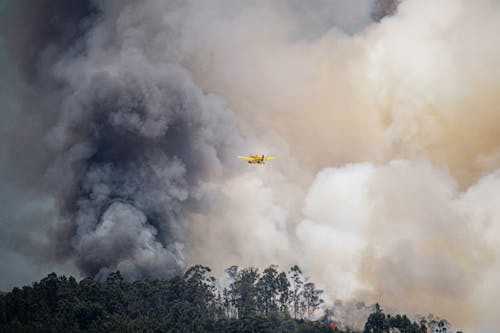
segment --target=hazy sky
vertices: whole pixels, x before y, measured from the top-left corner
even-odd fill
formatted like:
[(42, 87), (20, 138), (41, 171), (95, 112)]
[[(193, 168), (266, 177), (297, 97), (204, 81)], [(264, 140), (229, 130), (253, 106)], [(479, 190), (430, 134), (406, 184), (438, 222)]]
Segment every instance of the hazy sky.
[[(77, 8), (62, 1), (8, 1), (2, 5), (2, 26), (0, 42), (0, 184), (0, 245), (0, 284), (2, 290), (37, 279), (50, 271), (101, 278), (117, 268), (130, 278), (172, 275), (195, 263), (210, 265), (218, 273), (230, 265), (298, 265), (324, 290), (330, 303), (336, 299), (373, 301), (409, 313), (434, 313), (471, 332), (489, 332), (500, 329), (495, 306), (500, 289), (497, 280), (500, 269), (499, 233), (500, 149), (500, 46), (497, 34), (500, 27), (500, 3), (493, 0), (404, 0), (393, 15), (374, 21), (377, 2), (367, 0), (267, 1), (113, 1), (80, 3)], [(235, 156), (250, 153), (273, 154), (278, 158), (265, 166), (244, 164)]]

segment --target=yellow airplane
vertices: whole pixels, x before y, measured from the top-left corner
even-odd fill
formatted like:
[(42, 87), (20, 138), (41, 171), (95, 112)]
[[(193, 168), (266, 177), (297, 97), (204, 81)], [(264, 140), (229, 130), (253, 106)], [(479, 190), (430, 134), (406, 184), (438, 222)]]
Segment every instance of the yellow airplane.
[(266, 161), (275, 159), (275, 157), (269, 156), (259, 155), (255, 154), (250, 156), (239, 155), (238, 158), (244, 159), (248, 162), (246, 163), (255, 164), (264, 164), (265, 162)]

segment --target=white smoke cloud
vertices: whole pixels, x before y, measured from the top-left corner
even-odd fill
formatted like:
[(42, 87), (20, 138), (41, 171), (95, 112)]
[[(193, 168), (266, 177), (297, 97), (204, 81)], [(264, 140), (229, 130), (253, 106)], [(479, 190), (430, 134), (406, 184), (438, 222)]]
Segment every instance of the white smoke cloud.
[[(354, 296), (381, 302), (412, 313), (426, 313), (430, 304), (439, 309), (441, 314), (459, 323), (473, 319), (475, 306), (481, 306), (483, 300), (472, 306), (477, 301), (474, 296), (476, 285), (491, 270), (491, 256), (497, 247), (492, 244), (485, 243), (485, 234), (492, 234), (497, 226), (486, 226), (474, 215), (481, 214), (480, 205), (470, 205), (471, 193), (482, 197), (496, 190), (493, 182), (484, 180), (495, 176), (487, 176), (466, 192), (461, 193), (456, 182), (447, 171), (436, 167), (426, 160), (400, 160), (384, 165), (361, 164), (324, 170), (318, 175), (307, 196), (303, 222), (296, 229), (308, 259), (305, 263), (307, 270), (333, 293), (344, 299)], [(496, 204), (481, 199), (483, 211), (493, 209)], [(488, 291), (497, 291), (498, 287), (489, 284)]]
[(368, 201), (366, 183), (370, 178), (374, 166), (367, 164), (348, 165), (341, 169), (327, 169), (320, 172), (313, 183), (306, 198), (303, 211), (304, 219), (296, 228), (297, 237), (305, 254), (304, 264), (307, 269), (314, 272), (314, 278), (320, 278), (326, 289), (337, 297), (343, 299), (350, 298), (353, 292), (363, 286), (357, 275), (357, 272), (366, 242), (359, 235), (367, 225), (368, 218), (371, 213), (369, 199)]

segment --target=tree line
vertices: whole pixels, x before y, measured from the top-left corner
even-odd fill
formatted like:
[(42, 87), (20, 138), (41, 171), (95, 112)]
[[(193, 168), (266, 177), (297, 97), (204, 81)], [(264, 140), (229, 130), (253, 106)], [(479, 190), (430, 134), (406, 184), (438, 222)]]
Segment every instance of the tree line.
[[(99, 282), (89, 277), (78, 282), (74, 277), (57, 276), (54, 272), (30, 286), (16, 287), (7, 293), (0, 294), (0, 332), (151, 332), (184, 333), (210, 332), (247, 333), (341, 333), (354, 332), (349, 329), (343, 330), (334, 326), (326, 315), (320, 320), (312, 320), (323, 302), (321, 296), (323, 291), (316, 288), (315, 284), (304, 277), (299, 267), (294, 265), (288, 272), (279, 271), (277, 265), (272, 265), (260, 272), (255, 268), (241, 268), (233, 265), (227, 269), (228, 282), (224, 285), (210, 274), (210, 267), (196, 265), (187, 270), (184, 275), (169, 278), (126, 281), (119, 272), (110, 273), (105, 281)], [(396, 327), (400, 332), (417, 333), (428, 333), (424, 326), (410, 322), (406, 316), (386, 316), (377, 304), (375, 311), (370, 315), (364, 329), (365, 333), (393, 332)]]
[(321, 298), (322, 291), (317, 289), (313, 283), (304, 278), (298, 266), (294, 266), (287, 273), (278, 271), (278, 266), (272, 265), (260, 272), (255, 268), (240, 268), (234, 265), (226, 270), (230, 283), (226, 286), (221, 286), (219, 281), (210, 275), (210, 268), (196, 264), (182, 275), (169, 278), (126, 281), (119, 272), (111, 273), (103, 283), (90, 278), (85, 278), (78, 282), (74, 277), (57, 276), (54, 272), (30, 286), (16, 287), (10, 292), (0, 296), (0, 332), (149, 332), (249, 332), (334, 332), (326, 323), (309, 320), (323, 302)]
[[(405, 315), (396, 314), (396, 315), (385, 314), (379, 304), (375, 304), (375, 309), (369, 316), (365, 325), (363, 333), (395, 333), (393, 332), (402, 333), (451, 333), (450, 324), (444, 319), (435, 318), (430, 314), (427, 320), (422, 316), (418, 322), (412, 321)], [(461, 333), (461, 331), (456, 332)]]

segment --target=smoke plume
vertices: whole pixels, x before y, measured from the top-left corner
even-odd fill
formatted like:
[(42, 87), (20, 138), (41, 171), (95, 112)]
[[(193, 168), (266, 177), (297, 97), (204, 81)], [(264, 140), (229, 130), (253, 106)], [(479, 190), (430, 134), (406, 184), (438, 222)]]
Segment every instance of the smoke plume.
[[(328, 302), (362, 300), (413, 313), (432, 312), (474, 332), (489, 332), (500, 329), (494, 306), (499, 290), (496, 278), (500, 272), (498, 205), (500, 171), (500, 102), (500, 46), (495, 42), (500, 20), (500, 5), (493, 0), (317, 1), (142, 1), (81, 2), (81, 6), (69, 6), (63, 1), (42, 1), (34, 7), (26, 1), (10, 1), (2, 5), (2, 109), (0, 170), (2, 210), (2, 250), (36, 261), (56, 265), (73, 263), (81, 273), (100, 277), (117, 268), (130, 278), (174, 275), (190, 264), (203, 263), (221, 271), (232, 264), (264, 266), (274, 263), (285, 266), (297, 263), (327, 292)], [(278, 158), (265, 166), (242, 165), (234, 156), (249, 153), (274, 154)]]

